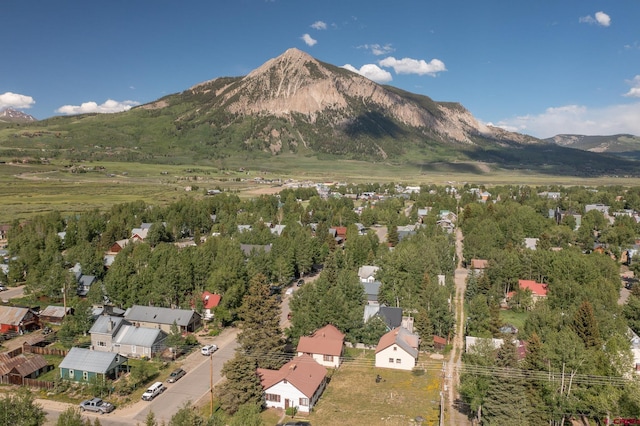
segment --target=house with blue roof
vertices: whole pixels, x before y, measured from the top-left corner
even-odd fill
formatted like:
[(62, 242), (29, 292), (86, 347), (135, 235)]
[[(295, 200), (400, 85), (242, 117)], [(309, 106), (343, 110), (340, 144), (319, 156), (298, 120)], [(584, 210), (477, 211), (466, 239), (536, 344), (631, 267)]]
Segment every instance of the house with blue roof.
[(115, 380), (120, 374), (129, 371), (128, 358), (118, 354), (98, 351), (83, 348), (73, 347), (68, 353), (59, 365), (60, 375), (62, 379), (80, 382), (89, 382), (93, 380), (100, 379), (104, 380), (108, 379)]

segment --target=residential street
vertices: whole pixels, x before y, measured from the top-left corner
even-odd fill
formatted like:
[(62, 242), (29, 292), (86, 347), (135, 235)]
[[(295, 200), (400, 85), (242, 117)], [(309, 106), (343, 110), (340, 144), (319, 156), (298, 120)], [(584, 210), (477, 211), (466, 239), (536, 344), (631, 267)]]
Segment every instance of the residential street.
[[(159, 423), (168, 422), (173, 414), (188, 401), (193, 403), (204, 404), (208, 403), (210, 386), (212, 375), (214, 387), (221, 379), (221, 371), (223, 363), (233, 357), (237, 342), (237, 329), (225, 329), (219, 336), (200, 338), (202, 344), (215, 343), (219, 349), (212, 356), (213, 364), (209, 357), (201, 355), (198, 349), (187, 357), (180, 366), (188, 372), (182, 379), (172, 384), (167, 384), (167, 390), (150, 402), (140, 400), (129, 406), (119, 407), (111, 413), (103, 415), (90, 413), (83, 413), (84, 417), (92, 419), (97, 416), (103, 426), (124, 426), (144, 424), (146, 416), (149, 410), (153, 411)], [(36, 401), (41, 404), (47, 413), (47, 419), (46, 426), (55, 425), (60, 412), (64, 411), (70, 404), (61, 403), (53, 401), (40, 399)]]
[[(465, 322), (464, 303), (464, 296), (466, 288), (466, 281), (468, 274), (468, 269), (462, 267), (463, 249), (463, 236), (461, 231), (458, 227), (456, 230), (456, 252), (458, 261), (454, 278), (456, 292), (454, 302), (454, 306), (456, 314), (456, 329), (452, 348), (449, 359), (446, 363), (445, 374), (445, 400), (447, 412), (444, 419), (448, 418), (448, 423), (453, 426), (467, 425), (471, 424), (465, 415), (458, 410), (460, 396), (458, 390), (460, 377), (459, 373), (462, 365), (461, 356), (464, 350), (464, 326)], [(444, 424), (443, 420), (440, 424)]]

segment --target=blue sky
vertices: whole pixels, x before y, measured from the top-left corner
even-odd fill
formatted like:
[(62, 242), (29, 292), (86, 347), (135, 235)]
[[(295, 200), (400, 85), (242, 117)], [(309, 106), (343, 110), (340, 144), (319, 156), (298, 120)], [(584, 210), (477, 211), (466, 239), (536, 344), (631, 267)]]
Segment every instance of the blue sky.
[(13, 107), (41, 119), (56, 115), (119, 111), (186, 89), (198, 83), (220, 76), (242, 76), (293, 46), (320, 60), (357, 71), (369, 78), (441, 101), (461, 102), (480, 121), (543, 138), (560, 133), (601, 134), (632, 133), (640, 136), (640, 0), (596, 1), (587, 0), (533, 1), (496, 0), (487, 2), (450, 0), (215, 0), (201, 1), (153, 0), (67, 1), (45, 0), (3, 0), (0, 23), (0, 108)]

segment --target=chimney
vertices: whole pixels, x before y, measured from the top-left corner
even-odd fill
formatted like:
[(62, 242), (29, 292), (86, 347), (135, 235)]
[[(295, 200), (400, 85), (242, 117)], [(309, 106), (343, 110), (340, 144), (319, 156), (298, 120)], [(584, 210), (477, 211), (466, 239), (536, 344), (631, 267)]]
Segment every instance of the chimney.
[(293, 371), (295, 370), (297, 366), (296, 364), (292, 364), (289, 368), (292, 372)]
[(107, 327), (107, 331), (112, 333), (114, 324), (113, 322), (110, 318), (108, 321)]

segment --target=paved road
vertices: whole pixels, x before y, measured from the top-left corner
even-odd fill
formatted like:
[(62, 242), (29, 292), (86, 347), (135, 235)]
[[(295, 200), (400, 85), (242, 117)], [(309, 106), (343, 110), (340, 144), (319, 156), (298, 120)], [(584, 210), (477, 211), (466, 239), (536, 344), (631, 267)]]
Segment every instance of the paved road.
[(0, 293), (0, 297), (4, 303), (7, 303), (10, 299), (23, 297), (24, 295), (24, 284), (23, 286), (15, 287), (8, 287), (8, 290), (5, 291)]
[[(149, 410), (153, 411), (158, 423), (168, 423), (172, 415), (186, 403), (204, 403), (209, 401), (211, 380), (212, 376), (214, 386), (222, 380), (221, 371), (223, 363), (233, 357), (237, 342), (237, 329), (228, 329), (213, 339), (208, 339), (206, 343), (216, 343), (219, 348), (211, 358), (202, 355), (197, 351), (189, 355), (181, 365), (188, 373), (177, 382), (172, 384), (167, 384), (167, 390), (150, 402), (139, 401), (129, 406), (118, 408), (113, 412), (105, 415), (84, 412), (83, 417), (91, 419), (98, 418), (103, 426), (128, 426), (143, 425)], [(71, 405), (47, 400), (37, 400), (43, 407), (48, 416), (45, 426), (54, 426), (60, 413)]]

